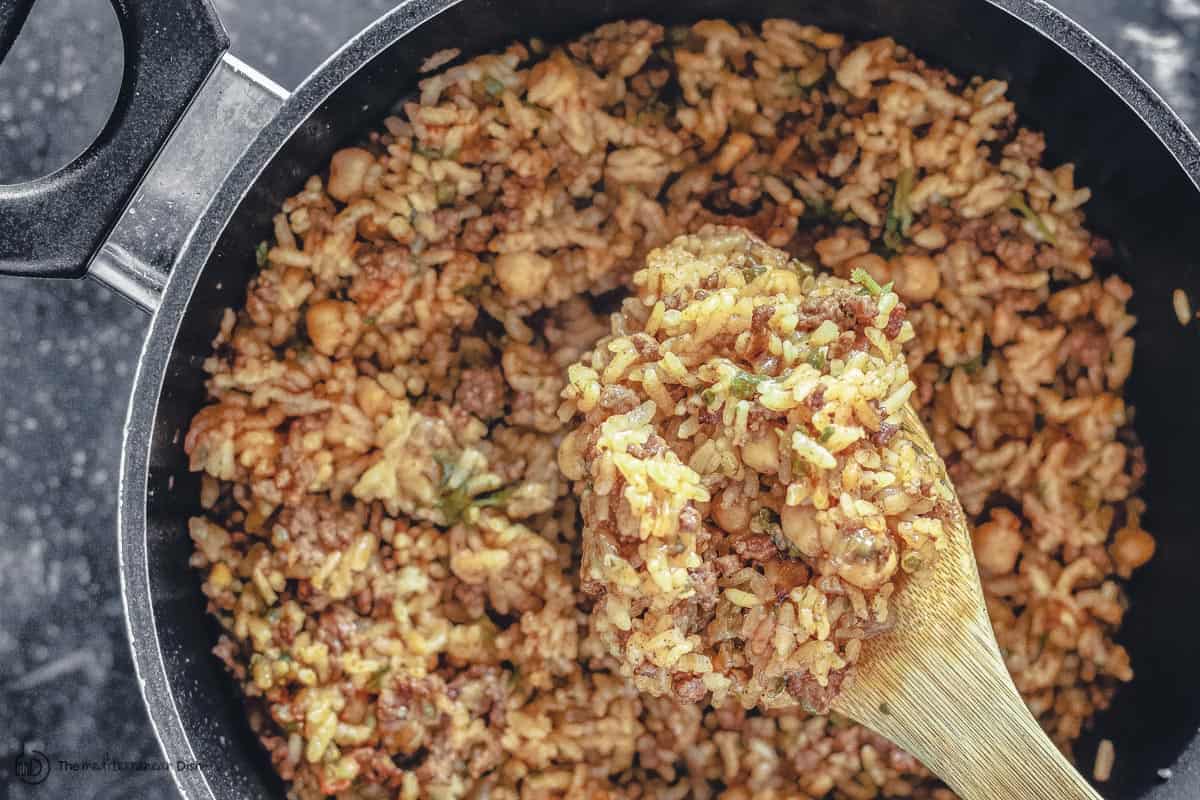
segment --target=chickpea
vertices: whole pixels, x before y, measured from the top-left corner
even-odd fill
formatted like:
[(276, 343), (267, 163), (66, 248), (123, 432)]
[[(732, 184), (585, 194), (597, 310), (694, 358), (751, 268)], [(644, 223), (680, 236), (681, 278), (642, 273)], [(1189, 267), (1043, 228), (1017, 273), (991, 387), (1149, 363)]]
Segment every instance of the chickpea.
[(1156, 544), (1152, 535), (1141, 529), (1132, 529), (1127, 527), (1118, 531), (1109, 550), (1110, 554), (1116, 563), (1121, 574), (1127, 575), (1135, 569), (1147, 563), (1153, 556), (1156, 549)]
[(530, 300), (538, 296), (543, 290), (553, 271), (553, 262), (532, 251), (500, 253), (493, 267), (503, 293), (512, 300), (518, 302)]
[(711, 507), (713, 518), (722, 529), (729, 533), (743, 533), (748, 529), (750, 521), (750, 511), (747, 503), (740, 497), (735, 498), (724, 495), (714, 501)]
[(355, 390), (356, 401), (360, 409), (369, 417), (373, 418), (389, 412), (392, 405), (391, 398), (376, 380), (368, 376), (359, 376), (356, 381)]
[(973, 533), (973, 545), (977, 564), (984, 573), (995, 576), (1009, 574), (1014, 570), (1022, 543), (1022, 538), (1018, 529), (1012, 525), (996, 518), (977, 527)]
[(331, 356), (344, 344), (352, 344), (357, 337), (358, 320), (350, 304), (328, 299), (310, 305), (305, 318), (308, 335), (315, 349), (324, 355)]
[(564, 437), (558, 449), (557, 460), (560, 470), (570, 480), (582, 480), (587, 474), (584, 461), (583, 450), (586, 442), (579, 430), (573, 430)]
[(914, 243), (927, 250), (937, 250), (942, 248), (946, 245), (948, 240), (945, 232), (940, 224), (935, 224), (914, 233), (911, 238)]
[(334, 153), (331, 160), (327, 190), (330, 195), (341, 202), (347, 202), (355, 196), (362, 193), (367, 174), (374, 162), (374, 158), (367, 150), (360, 148), (345, 148)]
[(833, 270), (836, 274), (840, 274), (837, 267), (847, 260), (869, 252), (870, 246), (865, 238), (850, 233), (841, 228), (836, 236), (820, 240), (813, 246), (822, 265)]
[(822, 549), (815, 509), (810, 506), (784, 506), (781, 513), (781, 525), (784, 536), (806, 556), (815, 557), (821, 553)]
[(874, 532), (866, 528), (859, 528), (850, 532), (841, 534), (831, 549), (831, 554), (837, 566), (837, 575), (844, 580), (862, 589), (874, 589), (881, 585), (894, 574), (898, 564), (898, 558), (895, 547), (886, 532)]
[(933, 259), (924, 255), (904, 255), (894, 258), (890, 264), (897, 294), (907, 302), (924, 302), (932, 299), (940, 287), (940, 273)]
[(768, 428), (760, 433), (758, 437), (742, 446), (741, 453), (744, 463), (759, 473), (768, 474), (773, 474), (778, 472), (780, 465), (779, 440), (773, 428)]

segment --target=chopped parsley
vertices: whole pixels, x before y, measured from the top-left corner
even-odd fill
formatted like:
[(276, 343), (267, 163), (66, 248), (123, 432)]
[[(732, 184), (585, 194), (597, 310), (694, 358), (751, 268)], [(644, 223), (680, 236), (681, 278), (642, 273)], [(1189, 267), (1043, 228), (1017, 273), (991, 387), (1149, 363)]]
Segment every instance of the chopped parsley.
[(384, 680), (390, 670), (388, 667), (383, 667), (372, 674), (367, 683), (367, 688), (373, 691), (377, 692), (381, 691)]
[(859, 284), (863, 287), (865, 291), (873, 296), (878, 297), (892, 290), (894, 283), (893, 281), (881, 286), (865, 269), (858, 267), (853, 270), (851, 274), (851, 281)]
[(458, 474), (456, 462), (447, 453), (433, 453), (434, 458), (441, 468), (440, 498), (437, 505), (445, 520), (445, 525), (455, 525), (470, 507), (482, 508), (502, 506), (507, 503), (513, 491), (513, 487), (506, 487), (483, 495), (473, 496), (465, 489), (470, 476)]
[(268, 243), (264, 240), (259, 243), (255, 249), (256, 262), (258, 267), (261, 268), (265, 266), (267, 262), (269, 247)]
[(437, 203), (441, 206), (447, 206), (453, 204), (457, 197), (457, 189), (454, 183), (447, 181), (442, 181), (436, 184), (436, 197)]
[(751, 266), (743, 267), (741, 271), (747, 284), (751, 283), (756, 279), (769, 271), (768, 267), (759, 264), (755, 264)]
[(513, 487), (506, 487), (488, 494), (480, 496), (474, 499), (471, 504), (478, 508), (497, 507), (505, 505), (509, 499), (513, 492)]
[(839, 221), (841, 216), (826, 200), (820, 197), (810, 199), (804, 196), (805, 208), (802, 218), (818, 221)]
[(774, 526), (779, 524), (780, 518), (778, 514), (772, 509), (768, 507), (761, 507), (755, 514), (752, 521), (752, 529), (756, 529), (765, 531)]
[(822, 444), (826, 443), (833, 435), (835, 431), (834, 427), (832, 426), (826, 426), (822, 431), (819, 440)]
[(1008, 199), (1008, 208), (1021, 214), (1024, 218), (1033, 222), (1044, 240), (1057, 247), (1056, 238), (1050, 230), (1040, 215), (1034, 212), (1020, 192), (1014, 192)]
[(803, 69), (786, 69), (780, 72), (780, 87), (787, 96), (796, 97), (803, 96), (807, 90), (819, 83), (824, 72), (818, 73), (807, 68)]
[(883, 242), (893, 253), (899, 253), (903, 248), (903, 238), (906, 237), (913, 220), (913, 216), (909, 201), (914, 179), (914, 171), (910, 168), (903, 168), (897, 176), (885, 223)]
[(739, 370), (730, 383), (730, 393), (734, 396), (740, 399), (750, 399), (754, 397), (758, 390), (758, 386), (762, 381), (766, 380), (766, 376), (758, 375), (744, 371)]
[(471, 497), (463, 487), (444, 490), (438, 503), (438, 507), (442, 513), (447, 525), (452, 525), (459, 521), (471, 503)]
[(488, 76), (483, 80), (483, 88), (488, 95), (493, 98), (498, 98), (502, 95), (506, 88), (504, 84), (494, 77)]

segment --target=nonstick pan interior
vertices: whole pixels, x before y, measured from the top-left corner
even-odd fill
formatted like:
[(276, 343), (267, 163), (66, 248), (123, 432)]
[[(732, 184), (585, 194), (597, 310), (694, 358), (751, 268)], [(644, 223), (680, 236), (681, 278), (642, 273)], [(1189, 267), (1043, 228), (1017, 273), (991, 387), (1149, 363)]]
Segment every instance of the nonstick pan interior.
[[(1080, 743), (1078, 753), (1086, 770), (1101, 735), (1116, 742), (1116, 770), (1103, 792), (1111, 798), (1192, 798), (1200, 796), (1200, 771), (1182, 769), (1165, 785), (1156, 770), (1172, 765), (1200, 729), (1200, 689), (1192, 678), (1200, 661), (1195, 575), (1200, 574), (1200, 538), (1192, 532), (1200, 511), (1200, 493), (1192, 486), (1200, 429), (1194, 401), (1200, 397), (1200, 378), (1190, 366), (1200, 361), (1200, 326), (1180, 327), (1171, 311), (1170, 292), (1178, 286), (1199, 299), (1200, 194), (1151, 131), (1099, 78), (1036, 31), (984, 0), (792, 0), (701, 0), (671, 8), (644, 0), (593, 2), (534, 0), (464, 0), (372, 57), (370, 41), (353, 45), (311, 83), (308, 97), (349, 63), (371, 59), (311, 114), (262, 173), (221, 236), (195, 287), (169, 361), (151, 438), (147, 511), (147, 567), (157, 635), (178, 715), (216, 797), (281, 796), (282, 787), (249, 730), (235, 688), (210, 650), (217, 637), (216, 624), (205, 615), (198, 577), (187, 565), (191, 549), (185, 522), (197, 510), (198, 482), (188, 471), (179, 435), (204, 399), (201, 361), (207, 356), (223, 308), (242, 304), (256, 244), (269, 235), (271, 214), (337, 147), (357, 139), (382, 119), (397, 98), (415, 86), (418, 65), (427, 54), (455, 46), (468, 54), (488, 51), (516, 38), (562, 39), (605, 20), (641, 16), (672, 23), (712, 16), (752, 20), (784, 15), (856, 36), (892, 35), (930, 61), (963, 74), (1005, 78), (1024, 124), (1047, 132), (1048, 162), (1075, 161), (1079, 184), (1093, 188), (1088, 225), (1118, 242), (1117, 255), (1101, 268), (1117, 272), (1134, 286), (1137, 358), (1129, 389), (1148, 463), (1146, 526), (1160, 542), (1157, 559), (1138, 573), (1130, 588), (1132, 603), (1120, 639), (1131, 651), (1137, 676)], [(1048, 17), (1047, 25), (1079, 47), (1090, 44)], [(134, 648), (156, 645), (140, 636)]]

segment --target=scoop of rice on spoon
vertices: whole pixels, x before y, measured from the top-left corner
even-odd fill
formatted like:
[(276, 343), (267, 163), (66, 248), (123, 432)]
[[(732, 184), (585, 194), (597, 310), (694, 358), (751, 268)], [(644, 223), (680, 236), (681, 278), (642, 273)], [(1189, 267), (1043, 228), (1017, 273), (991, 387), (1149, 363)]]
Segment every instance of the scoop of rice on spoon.
[(913, 391), (902, 347), (914, 335), (897, 294), (859, 269), (849, 281), (820, 274), (740, 229), (712, 227), (652, 252), (605, 338), (570, 371), (560, 415), (575, 422), (558, 451), (561, 470), (575, 483), (584, 523), (582, 577), (584, 589), (595, 598), (591, 622), (626, 677), (644, 692), (689, 703), (732, 704), (765, 710), (798, 705), (815, 714), (836, 710), (888, 736), (917, 756), (966, 798), (1096, 797), (1040, 730), (1011, 684), (988, 623), (962, 510), (933, 446), (907, 401)]

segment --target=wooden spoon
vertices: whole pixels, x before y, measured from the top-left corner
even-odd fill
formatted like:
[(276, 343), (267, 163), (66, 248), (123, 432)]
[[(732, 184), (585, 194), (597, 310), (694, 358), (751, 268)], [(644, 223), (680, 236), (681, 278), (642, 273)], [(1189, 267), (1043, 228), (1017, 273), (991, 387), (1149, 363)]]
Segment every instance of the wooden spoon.
[(895, 597), (896, 628), (865, 646), (854, 679), (842, 688), (832, 707), (837, 711), (888, 738), (920, 760), (965, 800), (1101, 800), (1099, 796), (1056, 748), (1027, 709), (1004, 665), (988, 618), (965, 517), (939, 457), (917, 415), (906, 406), (900, 434), (936, 457), (953, 510), (949, 542), (932, 568), (903, 584)]

